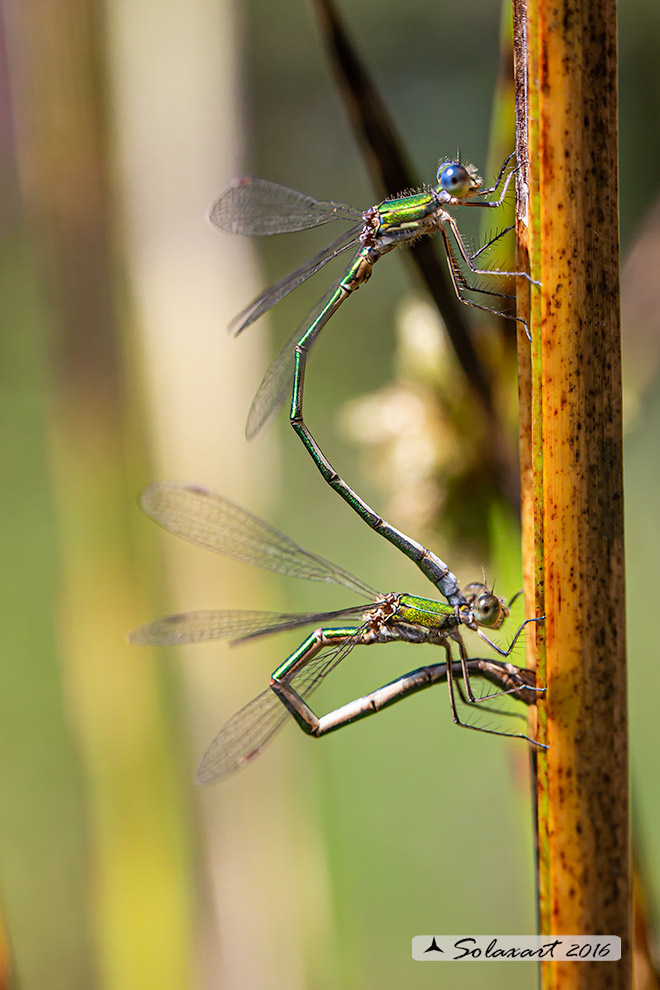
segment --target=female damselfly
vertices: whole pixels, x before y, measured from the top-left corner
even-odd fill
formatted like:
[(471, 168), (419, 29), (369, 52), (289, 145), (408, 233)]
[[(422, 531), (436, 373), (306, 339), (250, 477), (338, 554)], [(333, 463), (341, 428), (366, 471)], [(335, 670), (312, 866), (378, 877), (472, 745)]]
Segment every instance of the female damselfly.
[[(197, 779), (204, 784), (219, 780), (248, 763), (290, 716), (310, 735), (317, 737), (363, 718), (441, 680), (447, 679), (452, 717), (457, 725), (497, 735), (510, 735), (540, 745), (523, 733), (512, 733), (471, 725), (459, 719), (454, 686), (467, 704), (513, 693), (530, 703), (536, 691), (532, 674), (502, 661), (469, 659), (459, 631), (461, 626), (472, 630), (506, 659), (529, 620), (521, 624), (508, 650), (503, 650), (488, 638), (482, 629), (499, 629), (510, 610), (507, 604), (481, 583), (470, 584), (455, 605), (405, 594), (381, 594), (349, 572), (300, 547), (290, 537), (221, 496), (197, 485), (170, 482), (148, 485), (140, 499), (144, 512), (166, 529), (198, 546), (288, 576), (337, 584), (369, 600), (369, 603), (328, 612), (282, 614), (257, 611), (199, 611), (167, 616), (136, 629), (129, 638), (135, 643), (154, 645), (180, 644), (226, 638), (235, 643), (308, 625), (317, 627), (270, 677), (270, 687), (229, 720), (219, 732), (201, 761)], [(356, 646), (398, 641), (443, 646), (446, 662), (419, 668), (319, 719), (304, 700)], [(481, 675), (500, 687), (499, 691), (476, 700), (470, 685), (470, 672)], [(452, 661), (451, 642), (456, 642), (460, 660)], [(349, 619), (350, 623), (331, 627), (325, 623)], [(467, 694), (465, 698), (458, 678), (462, 678)]]

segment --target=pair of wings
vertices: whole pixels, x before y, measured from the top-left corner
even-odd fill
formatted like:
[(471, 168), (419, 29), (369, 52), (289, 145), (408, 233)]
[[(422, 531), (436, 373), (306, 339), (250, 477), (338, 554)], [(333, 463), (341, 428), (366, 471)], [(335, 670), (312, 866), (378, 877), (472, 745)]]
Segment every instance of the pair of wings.
[[(221, 496), (204, 488), (186, 483), (164, 482), (150, 485), (141, 493), (140, 502), (146, 514), (170, 532), (196, 545), (230, 558), (287, 576), (336, 584), (376, 603), (379, 593), (346, 570), (304, 549), (284, 533)], [(302, 697), (307, 696), (360, 641), (363, 629), (361, 618), (372, 604), (363, 604), (329, 612), (287, 613), (227, 610), (199, 611), (171, 615), (139, 627), (130, 634), (131, 642), (143, 645), (178, 645), (226, 638), (235, 643), (277, 632), (314, 624), (319, 625), (345, 618), (355, 618), (358, 623), (346, 641), (321, 651), (294, 677), (294, 687)], [(230, 719), (217, 735), (201, 761), (197, 778), (202, 784), (219, 780), (246, 764), (291, 716), (274, 693), (269, 688)]]
[[(285, 576), (336, 584), (374, 602), (382, 597), (377, 591), (346, 570), (322, 557), (304, 549), (284, 533), (220, 495), (202, 487), (185, 483), (163, 482), (150, 485), (141, 492), (140, 504), (147, 515), (170, 532), (196, 545), (241, 562), (252, 564)], [(329, 612), (290, 613), (226, 610), (196, 611), (167, 616), (138, 628), (130, 636), (131, 641), (143, 645), (177, 645), (227, 638), (234, 643), (277, 632), (363, 614), (371, 606), (363, 604)]]
[[(332, 260), (352, 249), (357, 253), (361, 245), (360, 238), (364, 225), (362, 212), (344, 204), (318, 200), (289, 188), (256, 178), (242, 178), (234, 181), (213, 205), (210, 216), (213, 223), (225, 232), (250, 236), (264, 236), (305, 230), (338, 220), (351, 222), (352, 226), (325, 249), (258, 295), (230, 324), (230, 329), (237, 335), (254, 322), (274, 305)], [(248, 439), (253, 439), (273, 417), (292, 390), (294, 361), (293, 352), (303, 332), (315, 318), (338, 284), (339, 278), (287, 341), (262, 380), (249, 411), (246, 432)]]

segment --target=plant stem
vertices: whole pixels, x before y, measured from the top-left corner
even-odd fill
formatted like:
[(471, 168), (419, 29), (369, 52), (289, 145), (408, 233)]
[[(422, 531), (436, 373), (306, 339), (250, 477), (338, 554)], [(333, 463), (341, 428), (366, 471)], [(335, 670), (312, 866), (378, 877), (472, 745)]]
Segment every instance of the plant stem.
[(550, 748), (539, 759), (539, 847), (541, 933), (619, 935), (623, 939), (620, 963), (543, 963), (542, 987), (627, 988), (631, 981), (629, 811), (624, 585), (617, 152), (616, 0), (516, 0), (514, 11), (520, 158), (528, 162), (529, 211), (523, 197), (518, 223), (522, 253), (528, 253), (531, 274), (543, 284), (530, 295), (531, 359), (523, 354), (521, 381), (524, 549), (527, 601), (547, 617), (535, 643), (540, 683), (548, 684), (547, 700), (539, 705), (539, 732)]

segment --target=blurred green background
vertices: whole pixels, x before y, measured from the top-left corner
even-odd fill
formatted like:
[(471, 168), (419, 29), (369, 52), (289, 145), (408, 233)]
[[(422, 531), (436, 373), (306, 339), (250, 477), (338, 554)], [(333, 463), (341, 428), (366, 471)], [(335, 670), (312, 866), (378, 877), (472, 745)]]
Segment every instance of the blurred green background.
[[(26, 0), (3, 8), (0, 141), (3, 620), (0, 702), (0, 903), (7, 951), (2, 985), (36, 988), (194, 988), (534, 987), (534, 966), (423, 967), (410, 960), (410, 937), (420, 933), (532, 933), (535, 927), (531, 820), (525, 746), (454, 729), (442, 687), (315, 744), (289, 727), (254, 765), (222, 786), (201, 791), (193, 785), (194, 763), (224, 720), (265, 687), (267, 675), (297, 643), (294, 636), (232, 650), (220, 644), (156, 653), (127, 645), (127, 630), (168, 610), (221, 607), (291, 609), (339, 607), (346, 596), (288, 583), (180, 544), (140, 516), (134, 494), (151, 479), (178, 478), (212, 486), (384, 590), (425, 591), (417, 570), (366, 529), (321, 482), (283, 416), (251, 447), (242, 436), (249, 403), (271, 354), (328, 283), (325, 275), (299, 290), (236, 342), (224, 332), (229, 319), (256, 293), (324, 242), (307, 233), (259, 246), (218, 234), (205, 219), (212, 200), (236, 174), (257, 174), (321, 197), (366, 206), (375, 201), (303, 0), (140, 4), (59, 0), (48, 7)], [(660, 557), (658, 509), (660, 180), (660, 77), (657, 66), (660, 9), (654, 0), (630, 0), (621, 9), (621, 201), (626, 402), (627, 605), (635, 822), (654, 907), (660, 887), (660, 804), (655, 774), (659, 653), (648, 611)], [(354, 440), (365, 409), (346, 404), (397, 381), (400, 419), (389, 425), (383, 396), (373, 408), (395, 435), (434, 411), (432, 388), (420, 379), (405, 328), (419, 293), (402, 258), (390, 258), (330, 325), (310, 360), (305, 414), (334, 463), (362, 495), (450, 562), (463, 581), (495, 574), (501, 594), (521, 586), (517, 523), (500, 505), (473, 523), (491, 537), (488, 559), (440, 515), (435, 533), (421, 523), (444, 503), (439, 468), (462, 455), (441, 432), (417, 487), (407, 477), (419, 465)], [(420, 175), (431, 182), (439, 157), (455, 153), (485, 166), (498, 62), (499, 5), (355, 0), (341, 11), (390, 108)], [(319, 697), (319, 710), (367, 691), (431, 657), (398, 646), (354, 654)], [(433, 357), (448, 382), (453, 368), (430, 316)]]

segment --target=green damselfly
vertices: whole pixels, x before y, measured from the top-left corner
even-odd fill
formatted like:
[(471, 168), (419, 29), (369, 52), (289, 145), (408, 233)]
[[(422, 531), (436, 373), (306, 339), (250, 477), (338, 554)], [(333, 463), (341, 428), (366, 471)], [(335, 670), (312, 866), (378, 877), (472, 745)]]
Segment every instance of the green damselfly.
[[(460, 633), (461, 625), (472, 630), (506, 659), (529, 620), (521, 624), (508, 650), (502, 650), (485, 635), (483, 628), (498, 629), (509, 613), (508, 605), (480, 582), (467, 587), (460, 604), (453, 605), (405, 594), (381, 594), (346, 570), (300, 547), (288, 536), (219, 495), (199, 486), (172, 482), (149, 485), (140, 496), (143, 510), (164, 528), (194, 544), (283, 575), (337, 584), (367, 599), (369, 603), (327, 612), (281, 614), (257, 611), (201, 611), (170, 615), (134, 630), (131, 642), (152, 645), (180, 644), (226, 638), (235, 643), (274, 633), (311, 625), (317, 627), (270, 677), (270, 687), (235, 715), (222, 728), (203, 757), (197, 773), (200, 783), (214, 782), (241, 768), (256, 756), (268, 739), (292, 716), (307, 734), (318, 737), (361, 719), (441, 680), (447, 679), (452, 717), (457, 725), (497, 735), (510, 735), (540, 745), (522, 733), (510, 733), (465, 723), (459, 718), (454, 691), (455, 684), (465, 703), (488, 700), (503, 694), (516, 694), (530, 704), (536, 691), (532, 673), (500, 661), (468, 658)], [(399, 641), (443, 646), (446, 662), (418, 668), (375, 691), (319, 718), (304, 700), (356, 646)], [(469, 672), (484, 676), (501, 690), (476, 700), (470, 686)], [(458, 644), (459, 662), (452, 661), (451, 642)], [(325, 624), (350, 619), (350, 624), (335, 626)], [(462, 676), (468, 699), (464, 695), (458, 678)]]
[[(456, 295), (468, 305), (490, 312), (494, 311), (464, 296), (465, 291), (510, 298), (507, 294), (469, 284), (462, 273), (456, 251), (473, 276), (522, 277), (532, 281), (527, 273), (480, 269), (474, 264), (478, 256), (512, 228), (508, 227), (471, 255), (448, 207), (469, 206), (493, 209), (501, 206), (517, 168), (507, 170), (514, 154), (506, 159), (494, 184), (485, 190), (474, 166), (446, 160), (437, 167), (437, 184), (428, 189), (387, 199), (365, 211), (334, 201), (321, 201), (292, 189), (257, 178), (239, 178), (215, 201), (209, 217), (224, 232), (252, 236), (265, 236), (300, 231), (340, 220), (353, 225), (327, 248), (264, 291), (232, 321), (231, 327), (237, 336), (273, 306), (330, 261), (350, 250), (356, 251), (348, 267), (298, 327), (266, 373), (249, 410), (246, 432), (250, 439), (256, 436), (290, 394), (292, 398), (290, 419), (302, 419), (302, 392), (307, 352), (327, 322), (349, 295), (370, 278), (374, 264), (380, 257), (427, 234), (440, 233)], [(524, 319), (502, 312), (504, 317), (518, 321), (530, 335)], [(501, 188), (498, 198), (486, 199)]]
[[(474, 262), (487, 245), (471, 256), (448, 207), (458, 206), (501, 207), (516, 168), (509, 168), (513, 154), (506, 159), (494, 184), (484, 190), (474, 168), (455, 161), (443, 161), (437, 171), (437, 185), (424, 191), (389, 199), (363, 212), (341, 203), (316, 200), (300, 192), (259, 179), (239, 178), (221, 195), (212, 208), (211, 219), (220, 229), (234, 234), (267, 235), (298, 231), (339, 220), (353, 222), (353, 226), (319, 254), (260, 294), (231, 324), (237, 334), (331, 260), (350, 250), (355, 251), (350, 265), (291, 336), (267, 372), (252, 403), (247, 422), (247, 438), (254, 438), (290, 394), (290, 422), (327, 483), (353, 508), (368, 525), (410, 557), (449, 600), (452, 592), (445, 589), (444, 578), (426, 549), (386, 522), (350, 488), (328, 461), (303, 419), (303, 386), (308, 351), (325, 324), (349, 295), (370, 277), (374, 265), (381, 256), (426, 234), (440, 233), (457, 297), (478, 309), (490, 309), (464, 297), (464, 290), (506, 295), (468, 284), (461, 272), (456, 252), (473, 274), (483, 276), (518, 276), (529, 278), (528, 274), (479, 269)], [(527, 324), (519, 317), (509, 317), (518, 320), (528, 333)], [(499, 192), (495, 199), (486, 198)]]

